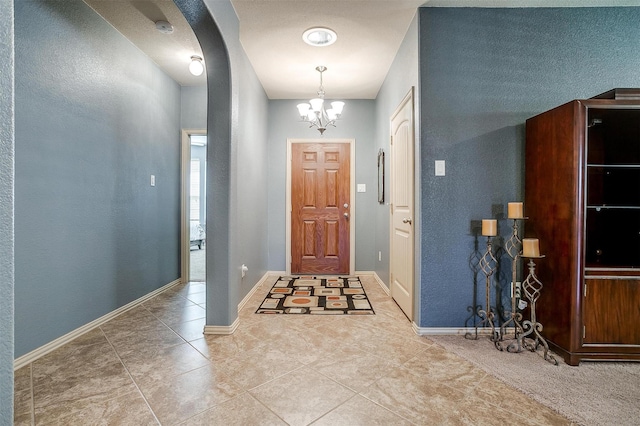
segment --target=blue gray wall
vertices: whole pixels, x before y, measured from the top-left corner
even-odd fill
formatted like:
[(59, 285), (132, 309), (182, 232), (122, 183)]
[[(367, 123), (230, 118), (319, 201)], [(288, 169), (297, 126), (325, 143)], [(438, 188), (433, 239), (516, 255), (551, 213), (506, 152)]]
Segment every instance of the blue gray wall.
[[(267, 184), (266, 142), (268, 111), (267, 98), (239, 42), (239, 22), (230, 1), (204, 0), (204, 4), (198, 1), (176, 0), (199, 40), (203, 51), (208, 76), (207, 105), (208, 152), (207, 193), (207, 325), (229, 326), (236, 320), (238, 304), (267, 270)], [(246, 264), (249, 270), (245, 278), (241, 277), (241, 264)]]
[[(389, 201), (390, 187), (389, 183), (390, 169), (390, 118), (406, 95), (414, 88), (414, 125), (416, 130), (415, 163), (415, 188), (419, 188), (419, 154), (420, 150), (419, 129), (419, 93), (418, 89), (419, 81), (418, 34), (418, 13), (416, 12), (376, 99), (375, 124), (376, 136), (374, 149), (377, 155), (378, 149), (383, 149), (385, 153), (385, 203), (375, 205), (375, 242), (376, 252), (382, 251), (381, 261), (376, 262), (375, 272), (389, 286), (390, 272), (389, 268), (390, 252), (390, 210)], [(416, 317), (414, 321), (418, 324), (417, 317), (420, 311), (419, 276), (418, 271), (420, 270), (419, 241), (420, 230), (418, 220), (414, 221), (416, 259), (415, 266), (416, 276), (415, 307)], [(415, 206), (415, 217), (420, 218), (420, 199), (416, 196), (414, 200)]]
[(14, 13), (12, 0), (0, 0), (0, 7), (0, 425), (9, 425), (13, 423), (13, 374), (14, 330), (14, 219), (14, 99), (14, 40), (13, 17)]
[[(377, 152), (375, 148), (374, 128), (375, 106), (373, 100), (345, 100), (344, 111), (335, 128), (331, 127), (327, 129), (322, 139), (353, 138), (356, 144), (355, 157), (356, 175), (352, 192), (357, 184), (366, 184), (366, 193), (355, 193), (356, 205), (355, 221), (356, 225), (356, 260), (355, 267), (357, 271), (373, 271), (377, 260), (377, 251), (375, 251), (375, 234), (371, 231), (375, 225), (375, 215), (371, 214), (377, 205)], [(269, 107), (268, 149), (265, 162), (269, 164), (268, 177), (269, 185), (268, 190), (269, 270), (286, 271), (285, 255), (286, 237), (286, 155), (288, 138), (305, 139), (319, 139), (320, 135), (317, 130), (300, 121), (296, 106), (301, 100), (270, 100)], [(310, 88), (311, 96), (314, 88)]]
[[(264, 160), (267, 156), (267, 130), (268, 108), (267, 97), (239, 41), (239, 22), (230, 1), (204, 0), (221, 32), (229, 55), (231, 75), (231, 102), (230, 177), (229, 183), (230, 193), (230, 211), (229, 220), (231, 236), (229, 247), (229, 266), (230, 308), (229, 325), (237, 316), (237, 305), (267, 271), (267, 218), (266, 214), (268, 181), (267, 177), (268, 163)], [(241, 277), (241, 264), (246, 264), (249, 270), (244, 278)], [(211, 306), (215, 311), (220, 302), (214, 300)], [(209, 270), (207, 270), (207, 282), (209, 282)]]
[[(15, 2), (16, 61), (16, 133), (15, 290), (16, 358), (179, 278), (180, 182), (180, 87), (128, 41), (80, 0), (60, 2), (40, 1)], [(149, 186), (151, 174), (156, 175), (156, 187)]]
[(183, 86), (181, 89), (181, 128), (189, 130), (206, 130), (207, 122), (207, 90), (206, 86)]
[[(590, 97), (617, 87), (640, 87), (640, 81), (640, 8), (492, 9), (458, 8), (421, 8), (420, 13), (421, 185), (420, 193), (422, 208), (421, 327), (461, 327), (468, 315), (466, 308), (471, 304), (473, 278), (468, 259), (474, 248), (470, 227), (471, 221), (491, 217), (504, 218), (507, 203), (524, 199), (524, 123), (527, 118), (573, 99)], [(447, 176), (434, 177), (434, 160), (445, 160)], [(510, 228), (506, 220), (500, 220), (500, 236), (510, 236)], [(541, 251), (549, 243), (541, 240)]]

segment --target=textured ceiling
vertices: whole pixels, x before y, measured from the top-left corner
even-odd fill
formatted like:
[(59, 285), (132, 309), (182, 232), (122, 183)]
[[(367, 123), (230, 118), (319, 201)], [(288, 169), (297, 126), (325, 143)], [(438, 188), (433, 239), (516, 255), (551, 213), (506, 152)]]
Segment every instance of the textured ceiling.
[[(204, 74), (198, 77), (191, 75), (188, 71), (188, 67), (192, 54), (202, 56), (201, 48), (191, 28), (182, 14), (172, 0), (83, 0), (93, 9), (149, 57), (171, 77), (182, 86), (206, 85), (206, 79)], [(155, 22), (160, 20), (168, 21), (173, 25), (174, 31), (170, 34), (163, 34), (156, 29)]]
[[(296, 99), (314, 97), (319, 85), (319, 75), (315, 67), (322, 64), (328, 68), (324, 75), (324, 83), (327, 99), (370, 99), (375, 98), (417, 9), (421, 5), (440, 7), (577, 7), (604, 6), (640, 6), (640, 0), (231, 0), (240, 21), (240, 40), (269, 98), (274, 99)], [(201, 49), (192, 31), (172, 0), (83, 0), (92, 8), (153, 60), (181, 85), (206, 85), (206, 76), (193, 77), (187, 70), (191, 55), (201, 55)], [(310, 47), (302, 41), (302, 33), (312, 26), (324, 26), (333, 29), (338, 35), (337, 43), (326, 47)], [(161, 34), (154, 25), (157, 20), (168, 20), (174, 27), (173, 34)]]
[[(364, 99), (375, 98), (418, 7), (423, 4), (425, 0), (395, 0), (391, 1), (371, 0), (313, 1), (287, 0), (232, 0), (240, 22), (240, 40), (269, 98), (276, 99), (303, 98), (314, 96), (319, 84), (319, 73), (314, 69), (320, 64), (328, 68), (323, 77), (327, 98)], [(338, 37), (335, 44), (325, 47), (312, 47), (303, 42), (302, 35), (305, 30), (315, 26), (328, 27), (335, 31)]]

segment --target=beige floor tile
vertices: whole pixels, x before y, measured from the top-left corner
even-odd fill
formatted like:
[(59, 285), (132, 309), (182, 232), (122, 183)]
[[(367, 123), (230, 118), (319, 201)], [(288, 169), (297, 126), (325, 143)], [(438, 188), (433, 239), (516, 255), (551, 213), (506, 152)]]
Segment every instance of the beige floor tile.
[(373, 316), (316, 317), (309, 315), (262, 315), (254, 313), (277, 278), (273, 275), (258, 289), (239, 313), (240, 325), (233, 335), (204, 335), (206, 291), (204, 283), (178, 284), (56, 350), (15, 373), (15, 425), (30, 425), (32, 416), (37, 424), (156, 424), (293, 425), (403, 425), (407, 424), (484, 425), (497, 424), (570, 425), (563, 417), (415, 333), (411, 324), (395, 303), (371, 276), (362, 277), (363, 286), (376, 312)]
[(382, 378), (369, 387), (362, 395), (376, 403), (401, 416), (417, 424), (444, 424), (447, 419), (447, 413), (454, 409), (464, 398), (465, 394), (441, 383), (431, 381), (424, 377), (418, 377), (402, 366), (391, 370)]
[(166, 380), (172, 377), (204, 366), (209, 364), (208, 359), (186, 342), (179, 345), (163, 348), (153, 351), (147, 351), (136, 353), (131, 353), (122, 357), (122, 361), (133, 378), (138, 384), (150, 381)]
[(431, 345), (415, 355), (416, 356), (402, 365), (418, 377), (428, 377), (430, 381), (435, 381), (447, 384), (463, 392), (468, 393), (474, 389), (477, 385), (486, 375), (484, 371), (465, 360), (451, 353), (436, 345)]
[(180, 336), (185, 340), (189, 342), (195, 340), (202, 339), (204, 335), (204, 327), (206, 324), (206, 318), (202, 318), (176, 324), (170, 327)]
[(33, 390), (35, 419), (37, 424), (50, 424), (59, 422), (66, 417), (84, 409), (94, 404), (104, 402), (135, 391), (136, 387), (120, 361), (115, 361), (100, 367), (86, 370), (78, 369), (62, 378), (42, 380), (43, 384), (35, 382)]
[(30, 424), (31, 420), (32, 405), (31, 388), (31, 366), (29, 365), (19, 369), (14, 372), (14, 424)]
[(415, 339), (411, 336), (394, 334), (381, 330), (365, 340), (359, 343), (361, 349), (375, 354), (384, 359), (390, 359), (397, 363), (401, 364), (410, 360), (417, 354), (423, 351), (429, 344), (428, 340)]
[(83, 345), (83, 339), (77, 339), (57, 349), (32, 363), (33, 386), (36, 388), (64, 383), (69, 377), (83, 377), (90, 376), (94, 370), (99, 372), (104, 367), (116, 366), (120, 363), (117, 354), (99, 329), (88, 333), (93, 337), (84, 341), (92, 343)]
[(207, 306), (206, 305), (206, 294), (205, 292), (202, 292), (198, 293), (193, 293), (185, 295), (184, 297), (188, 300), (203, 307)]
[[(169, 292), (164, 292), (144, 302), (142, 307), (144, 307), (154, 314), (158, 311), (166, 311), (168, 310), (179, 311), (184, 308), (196, 305), (196, 304), (187, 299), (188, 294), (183, 295)], [(196, 295), (200, 293), (192, 293)]]
[(323, 375), (305, 367), (291, 372), (277, 379), (267, 383), (250, 391), (253, 396), (268, 407), (276, 414), (290, 425), (295, 426), (307, 425), (335, 408), (355, 395), (355, 393)]
[(101, 327), (109, 341), (120, 356), (126, 356), (133, 353), (149, 352), (153, 352), (163, 348), (179, 345), (186, 341), (166, 325), (154, 318), (153, 321), (142, 324), (130, 325), (127, 330), (121, 327), (113, 328), (106, 325)]
[(386, 409), (359, 395), (357, 395), (311, 424), (314, 426), (337, 426), (341, 425), (348, 426), (409, 426), (413, 424), (407, 420), (402, 418)]
[(263, 342), (249, 334), (238, 332), (231, 335), (205, 335), (201, 338), (190, 342), (191, 345), (209, 359), (215, 362), (220, 363), (237, 356), (262, 346)]
[(108, 337), (114, 335), (134, 331), (132, 330), (144, 329), (152, 327), (158, 323), (158, 319), (144, 307), (140, 305), (121, 314), (115, 318), (100, 326), (103, 331)]
[(60, 424), (71, 425), (134, 425), (138, 426), (157, 425), (159, 424), (155, 416), (138, 390), (106, 401), (102, 401), (90, 404), (86, 407), (78, 411), (70, 411), (65, 415), (59, 419)]
[(285, 349), (277, 347), (261, 347), (242, 353), (237, 356), (216, 364), (222, 368), (234, 380), (247, 390), (254, 388), (299, 368), (304, 365), (296, 359), (294, 355), (287, 354)]
[(181, 283), (174, 286), (166, 290), (163, 294), (172, 295), (179, 295), (185, 297), (189, 295), (201, 293), (206, 293), (206, 284), (203, 282), (190, 282), (188, 283)]
[(198, 319), (202, 319), (206, 317), (206, 309), (201, 306), (185, 300), (186, 304), (184, 306), (172, 305), (167, 305), (148, 308), (152, 314), (167, 325), (171, 327), (186, 322)]
[(219, 369), (209, 363), (203, 367), (193, 370), (180, 375), (157, 381), (146, 381), (140, 384), (140, 389), (159, 420), (163, 424), (175, 424), (201, 413), (235, 397), (243, 392), (238, 385)]
[(31, 412), (25, 413), (20, 413), (14, 412), (14, 417), (13, 426), (28, 426), (32, 425), (32, 417)]
[(249, 393), (245, 392), (230, 400), (222, 403), (213, 408), (193, 417), (180, 425), (186, 426), (208, 426), (213, 425), (236, 426), (286, 426), (286, 423), (254, 398)]
[(329, 356), (316, 362), (311, 365), (313, 369), (343, 385), (357, 392), (363, 392), (372, 384), (385, 375), (387, 371), (393, 367), (399, 367), (390, 360), (385, 360), (370, 353), (362, 351), (356, 348), (345, 348), (335, 352)]

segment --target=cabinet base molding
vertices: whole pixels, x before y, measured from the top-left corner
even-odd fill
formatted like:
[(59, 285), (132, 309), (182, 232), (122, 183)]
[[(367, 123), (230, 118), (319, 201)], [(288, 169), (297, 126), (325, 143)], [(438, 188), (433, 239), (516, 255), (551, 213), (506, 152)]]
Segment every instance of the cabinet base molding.
[(552, 342), (548, 342), (550, 348), (553, 352), (562, 357), (565, 363), (571, 366), (577, 366), (584, 361), (599, 361), (622, 362), (640, 362), (640, 353), (637, 353), (637, 347), (636, 349), (636, 353), (622, 352), (619, 349), (611, 352), (600, 351), (586, 352), (569, 352), (562, 348)]

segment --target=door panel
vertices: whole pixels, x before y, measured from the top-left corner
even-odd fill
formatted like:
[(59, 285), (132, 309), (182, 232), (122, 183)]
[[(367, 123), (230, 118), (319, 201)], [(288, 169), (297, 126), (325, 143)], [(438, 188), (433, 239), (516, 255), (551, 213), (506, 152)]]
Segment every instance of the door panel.
[(414, 216), (414, 153), (413, 100), (411, 92), (403, 101), (391, 118), (391, 130), (392, 134), (390, 163), (391, 169), (390, 181), (391, 186), (390, 197), (391, 201), (390, 278), (390, 285), (391, 295), (410, 320), (413, 320), (414, 288), (414, 232), (413, 228)]
[(343, 143), (293, 143), (292, 148), (291, 181), (291, 273), (349, 274), (350, 262), (350, 229), (349, 214), (350, 192), (350, 145)]
[(640, 327), (630, 326), (630, 324), (637, 324), (640, 320), (640, 280), (633, 278), (624, 279), (620, 278), (585, 279), (586, 293), (584, 299), (583, 316), (584, 334), (583, 343), (588, 344), (595, 344), (640, 345)]

